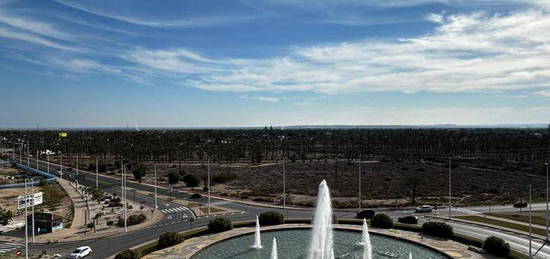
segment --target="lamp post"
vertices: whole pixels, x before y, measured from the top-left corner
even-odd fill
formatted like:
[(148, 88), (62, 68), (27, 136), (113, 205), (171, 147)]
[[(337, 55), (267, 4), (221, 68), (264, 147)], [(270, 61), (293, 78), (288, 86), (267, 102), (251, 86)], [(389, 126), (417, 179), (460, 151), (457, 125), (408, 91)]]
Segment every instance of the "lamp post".
[(95, 158), (96, 162), (95, 160), (96, 164), (95, 162), (96, 176), (96, 189), (99, 189), (98, 180), (98, 162), (97, 155)]
[(361, 154), (359, 155), (358, 168), (358, 207), (360, 211), (362, 208), (362, 198), (361, 181), (361, 175), (362, 167), (361, 169), (362, 159)]
[(154, 186), (155, 196), (154, 207), (156, 211), (158, 207), (157, 199), (158, 195), (157, 197), (157, 168), (155, 163), (154, 168), (154, 173), (155, 177)]
[(449, 220), (451, 220), (451, 216), (452, 210), (451, 211), (452, 205), (452, 173), (451, 164), (452, 162), (450, 156), (449, 159), (449, 169), (448, 167), (449, 173), (449, 208), (448, 207), (449, 215)]
[(212, 214), (211, 213), (211, 192), (210, 175), (210, 157), (208, 158), (207, 169), (207, 178), (208, 184), (207, 182), (208, 188), (208, 215)]

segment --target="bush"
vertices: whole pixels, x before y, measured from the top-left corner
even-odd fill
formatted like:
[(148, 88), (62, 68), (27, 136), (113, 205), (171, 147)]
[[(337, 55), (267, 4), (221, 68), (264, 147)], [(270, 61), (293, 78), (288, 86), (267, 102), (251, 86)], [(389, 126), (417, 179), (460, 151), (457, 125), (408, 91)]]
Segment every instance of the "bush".
[(141, 256), (139, 252), (134, 250), (127, 249), (119, 253), (115, 256), (115, 259), (139, 259)]
[(182, 181), (185, 183), (187, 187), (196, 187), (198, 186), (200, 182), (200, 178), (197, 176), (192, 174), (188, 174), (184, 176), (183, 177)]
[(384, 214), (376, 214), (371, 220), (371, 224), (373, 227), (386, 228), (392, 228), (393, 226), (393, 221), (388, 215)]
[(418, 222), (418, 221), (417, 217), (413, 216), (404, 216), (406, 217), (402, 217), (398, 218), (398, 220), (400, 223), (411, 224), (417, 224)]
[[(145, 221), (146, 220), (146, 216), (143, 214), (139, 214), (141, 215), (133, 215), (129, 216), (127, 222), (127, 226), (130, 226), (139, 224)], [(119, 218), (117, 224), (120, 227), (124, 227), (124, 222), (123, 218)]]
[(203, 196), (201, 194), (197, 193), (193, 193), (190, 197), (190, 198), (195, 199), (199, 199)]
[(184, 241), (184, 237), (180, 234), (175, 232), (169, 232), (162, 234), (159, 238), (157, 246), (158, 250), (165, 248), (176, 245), (183, 242)]
[(507, 256), (510, 252), (510, 247), (509, 243), (498, 237), (493, 236), (489, 236), (484, 242), (483, 245), (483, 249), (489, 253), (500, 256)]
[(213, 175), (212, 180), (213, 182), (218, 183), (224, 183), (229, 182), (233, 180), (238, 176), (233, 173), (227, 172), (224, 172), (220, 173)]
[(215, 219), (210, 221), (208, 225), (208, 229), (210, 233), (218, 233), (230, 230), (233, 228), (232, 222), (229, 219), (225, 218), (217, 218)]
[(284, 222), (284, 215), (281, 213), (274, 211), (269, 211), (271, 212), (266, 212), (259, 215), (259, 220), (261, 225), (263, 226), (276, 225), (283, 224)]
[(364, 210), (357, 212), (356, 217), (356, 218), (363, 219), (363, 218), (367, 219), (371, 219), (375, 216), (375, 212), (372, 210)]
[(450, 238), (454, 235), (452, 226), (449, 225), (443, 222), (427, 222), (423, 224), (422, 228), (422, 232), (426, 234), (444, 238)]

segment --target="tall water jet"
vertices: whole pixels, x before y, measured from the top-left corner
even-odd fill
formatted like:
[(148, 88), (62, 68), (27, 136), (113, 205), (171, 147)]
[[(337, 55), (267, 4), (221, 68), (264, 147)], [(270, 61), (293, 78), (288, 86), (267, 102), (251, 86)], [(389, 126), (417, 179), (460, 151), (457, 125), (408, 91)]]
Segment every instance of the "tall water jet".
[(372, 247), (370, 237), (370, 235), (368, 231), (368, 226), (366, 220), (367, 219), (363, 219), (362, 236), (362, 240), (359, 244), (363, 246), (363, 259), (372, 259)]
[(273, 238), (273, 242), (272, 246), (271, 257), (269, 258), (274, 259), (278, 259), (277, 244), (276, 238)]
[(314, 224), (311, 239), (309, 254), (308, 259), (334, 259), (333, 241), (332, 220), (332, 213), (330, 193), (329, 189), (325, 180), (320, 183), (318, 190), (318, 196), (313, 223)]
[(413, 253), (409, 252), (409, 259), (410, 259), (414, 258), (412, 256), (412, 254)]
[(256, 218), (256, 224), (255, 237), (255, 241), (253, 246), (251, 247), (255, 249), (260, 249), (262, 248), (260, 232), (260, 225), (258, 215)]

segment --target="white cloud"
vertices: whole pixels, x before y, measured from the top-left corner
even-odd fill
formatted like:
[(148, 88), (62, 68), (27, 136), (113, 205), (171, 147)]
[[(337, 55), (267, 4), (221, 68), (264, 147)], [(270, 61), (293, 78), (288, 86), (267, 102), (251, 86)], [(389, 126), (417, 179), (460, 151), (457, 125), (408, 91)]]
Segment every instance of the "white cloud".
[(244, 95), (240, 97), (244, 99), (248, 99), (265, 102), (276, 103), (280, 101), (280, 98), (267, 96), (254, 96)]
[(194, 74), (193, 78), (179, 81), (185, 85), (207, 90), (237, 91), (308, 91), (333, 94), (354, 92), (397, 91), (409, 93), (421, 91), (442, 92), (463, 92), (547, 88), (550, 77), (550, 30), (550, 15), (543, 11), (532, 10), (498, 15), (488, 15), (481, 13), (442, 16), (440, 25), (430, 34), (412, 38), (405, 38), (398, 41), (370, 41), (348, 42), (339, 44), (292, 48), (286, 56), (267, 59), (213, 59), (185, 50), (161, 51), (135, 50), (128, 55), (130, 61), (163, 73), (178, 75)]
[(535, 95), (547, 97), (550, 97), (550, 90), (545, 90), (541, 91), (535, 92)]
[(33, 34), (24, 32), (11, 30), (6, 28), (0, 27), (0, 37), (23, 41), (52, 48), (70, 51), (75, 51), (76, 49), (72, 47), (66, 46)]

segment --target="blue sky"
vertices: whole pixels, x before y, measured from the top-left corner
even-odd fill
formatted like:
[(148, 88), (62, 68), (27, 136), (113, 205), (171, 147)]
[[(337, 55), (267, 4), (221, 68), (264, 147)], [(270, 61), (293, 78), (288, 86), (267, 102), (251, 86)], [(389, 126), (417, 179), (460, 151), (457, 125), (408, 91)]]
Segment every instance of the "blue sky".
[(323, 124), (472, 124), (549, 123), (550, 112), (550, 0), (285, 0), (147, 1), (75, 0), (35, 1), (0, 0), (0, 127), (77, 127), (121, 126), (156, 127), (245, 126)]

